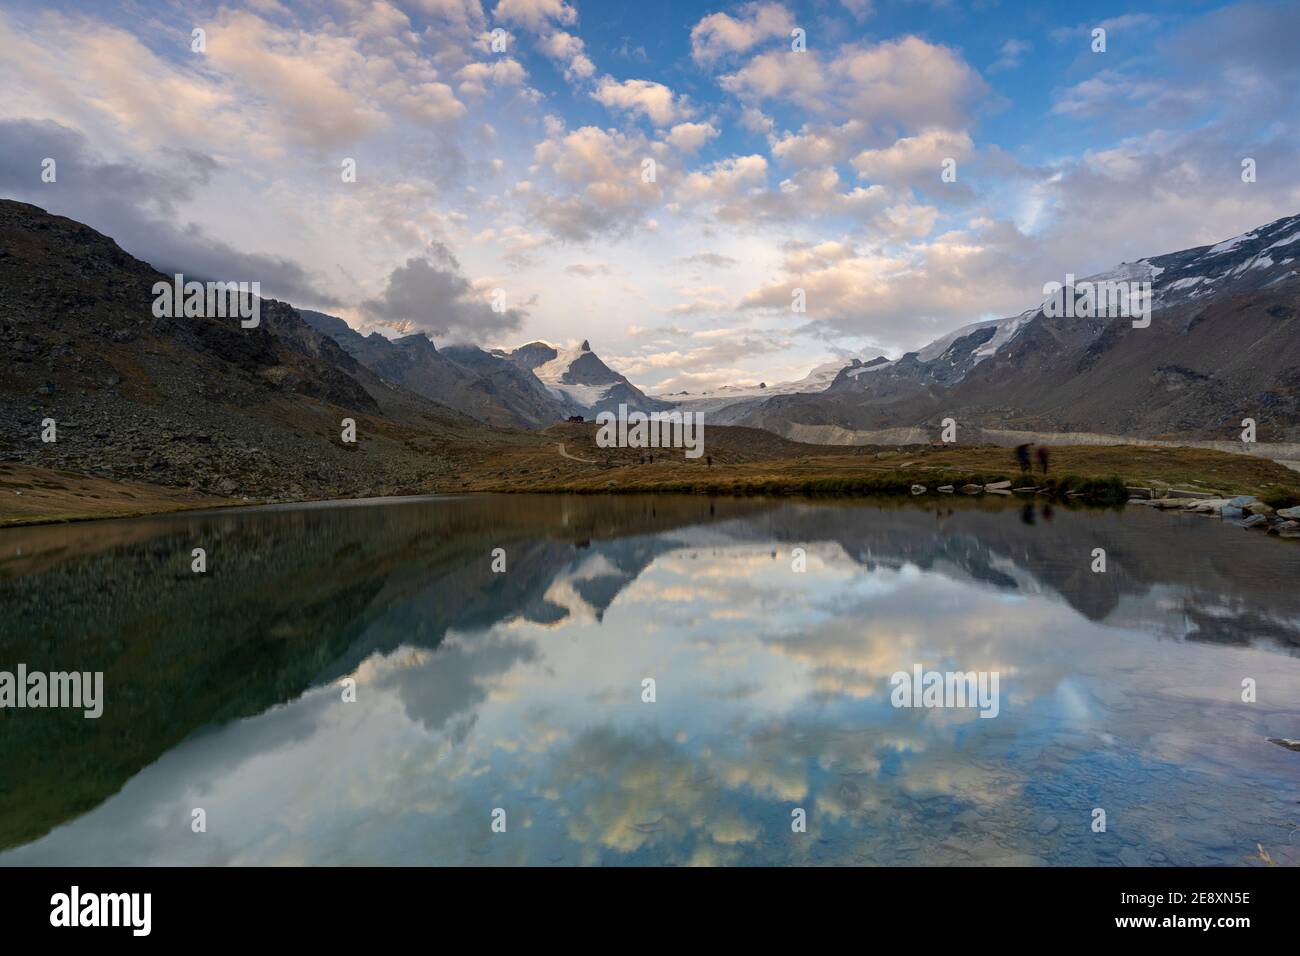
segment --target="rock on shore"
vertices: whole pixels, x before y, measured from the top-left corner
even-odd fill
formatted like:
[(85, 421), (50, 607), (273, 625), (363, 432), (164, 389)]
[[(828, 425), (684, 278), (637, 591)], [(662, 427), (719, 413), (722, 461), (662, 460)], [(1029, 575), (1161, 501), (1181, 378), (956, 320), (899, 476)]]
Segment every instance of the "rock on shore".
[(1267, 504), (1247, 495), (1228, 498), (1176, 490), (1171, 490), (1166, 497), (1130, 497), (1129, 503), (1164, 510), (1176, 510), (1234, 521), (1238, 526), (1249, 529), (1260, 529), (1283, 538), (1300, 538), (1300, 506), (1275, 510)]

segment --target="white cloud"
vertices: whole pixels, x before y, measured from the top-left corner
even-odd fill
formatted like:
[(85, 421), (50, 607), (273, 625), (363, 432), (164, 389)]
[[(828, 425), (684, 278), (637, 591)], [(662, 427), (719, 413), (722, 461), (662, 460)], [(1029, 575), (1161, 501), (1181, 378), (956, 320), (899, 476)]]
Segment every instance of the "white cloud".
[(718, 135), (718, 130), (710, 123), (684, 123), (674, 126), (667, 135), (666, 141), (675, 148), (683, 152), (693, 152), (697, 150), (705, 143)]
[(443, 22), (461, 33), (477, 32), (485, 26), (485, 17), (479, 0), (413, 0), (416, 7), (425, 13), (433, 15)]
[(437, 124), (459, 119), (467, 113), (466, 107), (455, 96), (450, 87), (443, 83), (433, 82), (411, 87), (400, 94), (397, 103), (408, 117), (417, 122), (427, 124)]
[(455, 76), (460, 82), (457, 88), (462, 96), (480, 98), (486, 95), (488, 83), (498, 87), (521, 87), (526, 79), (526, 72), (519, 62), (511, 58), (501, 58), (490, 62), (476, 62), (467, 64), (456, 72)]
[(855, 118), (868, 123), (890, 123), (906, 130), (937, 126), (957, 129), (969, 125), (968, 104), (987, 90), (977, 72), (951, 47), (930, 43), (913, 35), (868, 47), (845, 50), (830, 66), (839, 83), (837, 88), (846, 91), (848, 112)]
[(692, 56), (698, 64), (707, 65), (730, 54), (744, 53), (766, 40), (779, 37), (789, 38), (795, 24), (789, 12), (778, 3), (760, 2), (741, 5), (737, 18), (721, 11), (702, 18), (691, 30)]
[(964, 160), (972, 153), (973, 145), (970, 134), (939, 129), (929, 129), (911, 137), (901, 138), (888, 147), (861, 151), (851, 161), (861, 178), (874, 182), (899, 185), (915, 185), (939, 180), (942, 162), (946, 159)]
[(652, 151), (652, 145), (642, 136), (588, 126), (568, 133), (561, 132), (539, 144), (534, 151), (535, 164), (548, 172), (559, 188), (531, 191), (527, 201), (530, 215), (561, 239), (585, 241), (600, 233), (619, 233), (642, 221), (649, 208), (662, 198), (658, 182), (646, 182), (642, 174), (642, 162)]
[(771, 133), (774, 127), (774, 121), (759, 109), (752, 107), (745, 107), (742, 111), (740, 121), (742, 126), (749, 131), (764, 134)]
[(657, 127), (667, 127), (680, 118), (687, 118), (691, 112), (673, 92), (669, 87), (657, 82), (638, 79), (632, 79), (619, 82), (606, 75), (600, 81), (592, 97), (608, 108), (644, 115)]
[(751, 107), (767, 100), (790, 102), (831, 119), (853, 119), (869, 125), (886, 125), (901, 131), (937, 126), (955, 129), (970, 126), (970, 106), (987, 92), (987, 85), (954, 49), (912, 35), (867, 46), (845, 45), (827, 62), (813, 49), (803, 53), (775, 52), (758, 55), (736, 72), (722, 76), (719, 83)]
[(815, 52), (811, 51), (797, 54), (787, 51), (757, 55), (738, 71), (719, 77), (720, 86), (752, 105), (767, 100), (785, 100), (818, 113), (828, 108), (829, 79)]
[[(354, 38), (281, 29), (258, 17), (243, 12), (230, 12), (209, 30), (206, 59), (210, 65), (228, 75), (252, 93), (271, 104), (283, 128), (297, 132), (312, 145), (325, 150), (345, 145), (377, 129), (384, 121), (382, 110), (372, 101), (381, 94), (366, 66), (366, 57)], [(440, 119), (456, 113), (454, 98), (444, 84), (426, 84), (426, 89), (401, 97), (424, 104), (425, 112)]]
[(494, 10), (495, 20), (505, 23), (516, 23), (535, 34), (541, 34), (555, 25), (571, 25), (577, 21), (577, 11), (562, 0), (499, 0)]
[(743, 194), (719, 203), (714, 210), (714, 216), (720, 221), (739, 226), (744, 226), (767, 222), (808, 222), (824, 215), (845, 216), (863, 222), (878, 214), (889, 201), (889, 194), (883, 186), (857, 187), (844, 191), (840, 176), (834, 167), (800, 169), (788, 178), (781, 181), (776, 190), (755, 188)]
[(753, 155), (733, 157), (719, 161), (704, 169), (688, 173), (674, 194), (678, 200), (685, 203), (700, 201), (715, 201), (733, 198), (749, 190), (766, 185), (768, 163), (762, 155)]
[[(868, 334), (882, 345), (899, 350), (917, 347), (956, 325), (978, 317), (977, 312), (1012, 315), (1025, 307), (1016, 289), (1008, 287), (1005, 257), (1009, 247), (1026, 247), (1031, 241), (1003, 224), (988, 224), (968, 230), (950, 232), (897, 252), (857, 248), (848, 254), (843, 242), (822, 243), (815, 246), (793, 246), (788, 249), (782, 279), (765, 283), (743, 296), (742, 308), (788, 311), (794, 287), (805, 289), (808, 323), (834, 336)], [(906, 219), (912, 213), (900, 210), (900, 218)]]
[(562, 31), (556, 31), (541, 38), (538, 44), (539, 48), (545, 55), (564, 64), (566, 78), (571, 82), (590, 78), (595, 73), (595, 65), (586, 54), (584, 43), (578, 36)]
[(848, 157), (855, 143), (861, 140), (867, 129), (860, 121), (851, 120), (841, 126), (825, 125), (814, 127), (805, 126), (798, 134), (787, 132), (772, 144), (772, 154), (788, 164), (799, 166), (824, 166), (839, 163)]

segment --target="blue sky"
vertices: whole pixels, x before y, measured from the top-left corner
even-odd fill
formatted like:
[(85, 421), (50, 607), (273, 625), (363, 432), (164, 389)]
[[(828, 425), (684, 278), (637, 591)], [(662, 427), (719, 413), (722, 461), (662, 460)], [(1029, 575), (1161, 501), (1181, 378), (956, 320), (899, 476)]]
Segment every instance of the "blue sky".
[[(11, 3), (0, 21), (0, 192), (90, 223), (160, 269), (262, 283), (264, 293), (341, 315), (359, 329), (509, 347), (537, 337), (561, 345), (585, 339), (639, 385), (660, 392), (796, 378), (830, 357), (897, 355), (971, 321), (1017, 313), (1037, 303), (1044, 282), (1223, 238), (1299, 210), (1300, 7), (1293, 3), (931, 3), (908, 0), (653, 4), (554, 0), (250, 0), (246, 3)], [(40, 162), (58, 160), (58, 181), (41, 182)], [(1257, 180), (1242, 182), (1244, 158), (1256, 161)], [(791, 311), (794, 289), (805, 291), (806, 312)], [(345, 159), (356, 160), (356, 182), (341, 179)], [(1093, 51), (1092, 30), (1105, 29), (1105, 52)], [(955, 162), (956, 181), (941, 181), (943, 161)], [(791, 50), (793, 29), (804, 31), (806, 50)]]

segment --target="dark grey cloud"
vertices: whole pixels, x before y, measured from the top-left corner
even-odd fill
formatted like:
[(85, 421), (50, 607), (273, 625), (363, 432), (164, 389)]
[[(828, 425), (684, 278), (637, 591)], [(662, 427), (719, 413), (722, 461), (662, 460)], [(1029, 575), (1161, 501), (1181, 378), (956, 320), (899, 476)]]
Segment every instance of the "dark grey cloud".
[(380, 296), (362, 303), (362, 307), (373, 319), (393, 324), (404, 324), (414, 331), (423, 331), (438, 337), (454, 335), (458, 341), (480, 342), (494, 334), (518, 329), (527, 314), (517, 308), (509, 308), (497, 313), (461, 273), (459, 262), (443, 243), (430, 243), (426, 256), (411, 258), (390, 273), (386, 287)]
[[(165, 273), (180, 272), (198, 279), (260, 282), (263, 294), (305, 306), (337, 306), (338, 300), (320, 291), (312, 274), (300, 264), (284, 257), (245, 252), (207, 234), (201, 224), (184, 221), (177, 208), (194, 196), (196, 188), (207, 183), (220, 166), (210, 156), (191, 150), (165, 150), (165, 162), (156, 168), (100, 160), (83, 133), (52, 121), (0, 120), (0, 196), (21, 200), (89, 225), (115, 240), (122, 248)], [(44, 158), (56, 160), (57, 182), (44, 184), (40, 177)]]
[(639, 216), (639, 212), (630, 220), (623, 217), (621, 211), (601, 207), (575, 195), (561, 196), (539, 195), (530, 200), (529, 215), (560, 240), (578, 243), (587, 243), (603, 233), (615, 236), (627, 234)]

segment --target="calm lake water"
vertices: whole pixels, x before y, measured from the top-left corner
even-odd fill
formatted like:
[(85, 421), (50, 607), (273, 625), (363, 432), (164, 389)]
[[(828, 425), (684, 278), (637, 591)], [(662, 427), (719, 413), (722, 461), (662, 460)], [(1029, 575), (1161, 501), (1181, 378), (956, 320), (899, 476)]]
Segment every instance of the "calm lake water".
[[(1300, 547), (1199, 516), (1044, 508), (1042, 501), (824, 502), (694, 498), (497, 496), (272, 508), (0, 531), (0, 669), (104, 671), (104, 716), (94, 721), (68, 710), (0, 710), (0, 864), (1259, 864), (1257, 844), (1279, 862), (1300, 863), (1300, 754), (1268, 740), (1300, 736)], [(998, 716), (983, 720), (973, 708), (894, 708), (889, 677), (920, 663), (927, 670), (997, 672)], [(194, 547), (207, 549), (207, 573), (190, 571)], [(1106, 573), (1092, 572), (1094, 548), (1106, 549)], [(1093, 832), (1094, 808), (1105, 810), (1106, 832)], [(504, 549), (506, 572), (492, 572), (495, 548)], [(192, 832), (195, 809), (204, 810), (207, 832)], [(1245, 679), (1255, 681), (1256, 702), (1242, 702)], [(792, 831), (796, 810), (806, 814), (806, 832)], [(655, 702), (643, 701), (644, 680), (654, 680)]]

